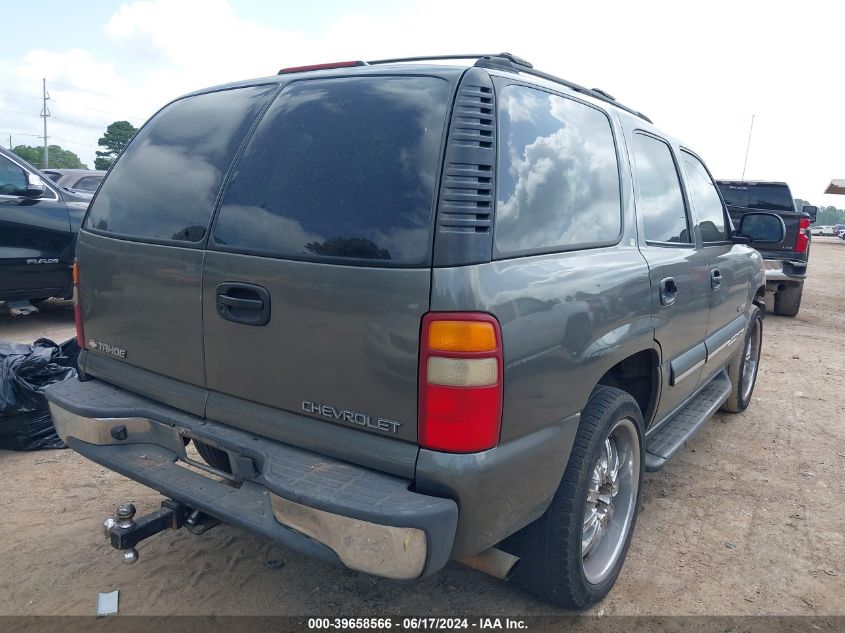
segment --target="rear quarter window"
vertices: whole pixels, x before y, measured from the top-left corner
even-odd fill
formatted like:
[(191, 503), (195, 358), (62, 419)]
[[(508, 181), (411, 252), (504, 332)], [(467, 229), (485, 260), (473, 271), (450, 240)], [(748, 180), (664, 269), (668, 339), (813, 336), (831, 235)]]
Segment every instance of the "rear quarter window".
[(238, 165), (227, 189), (213, 231), (213, 241), (223, 250), (303, 260), (366, 262), (371, 265), (414, 264), (424, 262), (428, 254), (440, 156), (451, 91), (449, 83), (439, 78), (410, 76), (392, 77), (381, 76), (297, 81), (288, 86), (269, 108)]
[(255, 86), (206, 93), (181, 99), (168, 105), (137, 133), (108, 175), (93, 203), (85, 227), (101, 232), (135, 238), (181, 242), (199, 242), (203, 240), (225, 175), (248, 130), (274, 90), (276, 86)]
[(620, 178), (615, 144), (608, 117), (598, 109), (560, 96), (524, 86), (512, 85), (502, 90), (499, 101), (500, 126), (496, 213), (494, 240), (498, 256), (530, 254), (616, 243), (621, 233)]

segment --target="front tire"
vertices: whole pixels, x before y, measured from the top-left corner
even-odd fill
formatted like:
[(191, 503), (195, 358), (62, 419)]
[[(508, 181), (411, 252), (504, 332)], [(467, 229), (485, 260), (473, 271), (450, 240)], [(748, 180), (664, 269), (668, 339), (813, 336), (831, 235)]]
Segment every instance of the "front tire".
[(727, 368), (732, 387), (731, 395), (721, 407), (721, 410), (734, 413), (744, 411), (750, 403), (757, 377), (762, 346), (763, 316), (760, 308), (754, 306), (749, 319), (749, 323), (743, 345), (734, 355)]
[(643, 422), (641, 411), (631, 395), (619, 389), (601, 386), (597, 389), (582, 412), (578, 430), (562, 480), (547, 511), (537, 520), (507, 539), (502, 548), (521, 558), (512, 579), (520, 586), (539, 598), (562, 608), (582, 610), (596, 604), (608, 594), (621, 571), (635, 526), (640, 500), (644, 467)]

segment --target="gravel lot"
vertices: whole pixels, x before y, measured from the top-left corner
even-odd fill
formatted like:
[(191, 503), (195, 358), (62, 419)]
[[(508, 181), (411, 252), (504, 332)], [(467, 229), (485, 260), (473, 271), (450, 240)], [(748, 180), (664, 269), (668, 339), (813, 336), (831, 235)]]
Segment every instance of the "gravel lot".
[[(845, 414), (842, 409), (845, 362), (845, 241), (814, 237), (810, 270), (801, 311), (797, 319), (766, 315), (762, 366), (751, 408), (741, 415), (718, 414), (661, 473), (647, 475), (643, 507), (626, 566), (613, 592), (594, 612), (605, 614), (768, 614), (845, 615)], [(414, 584), (400, 584), (326, 566), (227, 527), (216, 528), (202, 537), (166, 532), (141, 544), (138, 564), (124, 567), (102, 537), (101, 522), (121, 500), (133, 499), (142, 513), (158, 507), (160, 495), (67, 451), (16, 453), (0, 451), (0, 614), (94, 614), (97, 592), (119, 589), (121, 614), (262, 614), (325, 615), (422, 614), (448, 616), (465, 614), (504, 615), (555, 613), (553, 609), (496, 580), (454, 562), (438, 575)], [(27, 343), (43, 335), (60, 341), (73, 335), (72, 308), (56, 306), (41, 314), (19, 319), (0, 314), (0, 337)]]

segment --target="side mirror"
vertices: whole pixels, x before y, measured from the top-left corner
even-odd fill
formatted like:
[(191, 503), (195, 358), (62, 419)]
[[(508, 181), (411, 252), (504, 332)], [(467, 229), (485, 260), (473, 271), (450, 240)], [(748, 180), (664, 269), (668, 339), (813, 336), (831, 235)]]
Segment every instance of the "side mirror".
[(46, 190), (46, 186), (41, 178), (38, 176), (29, 172), (26, 172), (27, 183), (27, 187), (24, 195), (29, 198), (39, 198), (43, 196)]
[(818, 207), (816, 206), (806, 205), (802, 207), (802, 212), (809, 215), (811, 223), (815, 222), (817, 218)]
[(741, 237), (748, 238), (754, 244), (776, 243), (780, 242), (784, 239), (786, 232), (786, 228), (783, 219), (779, 216), (775, 214), (762, 212), (753, 212), (742, 215), (738, 232)]

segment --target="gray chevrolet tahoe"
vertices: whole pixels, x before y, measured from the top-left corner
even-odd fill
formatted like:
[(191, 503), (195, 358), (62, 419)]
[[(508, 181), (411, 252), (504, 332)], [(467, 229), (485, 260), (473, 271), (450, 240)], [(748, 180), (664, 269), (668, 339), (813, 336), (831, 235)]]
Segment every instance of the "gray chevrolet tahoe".
[(454, 558), (504, 578), (559, 606), (582, 609), (605, 597), (619, 575), (634, 529), (645, 470), (658, 470), (716, 410), (742, 411), (749, 405), (761, 356), (764, 268), (751, 240), (782, 240), (784, 223), (775, 215), (749, 212), (735, 230), (708, 170), (697, 154), (606, 93), (559, 79), (508, 53), (443, 64), (414, 58), (284, 69), (276, 76), (201, 90), (167, 104), (138, 132), (99, 188), (79, 237), (75, 279), (81, 380), (56, 384), (47, 392), (58, 433), (79, 454), (163, 493), (162, 508), (140, 517), (128, 502), (105, 525), (106, 535), (129, 563), (139, 558), (135, 545), (152, 533), (183, 526), (198, 533), (220, 521), (337, 565), (397, 580), (432, 575)]

